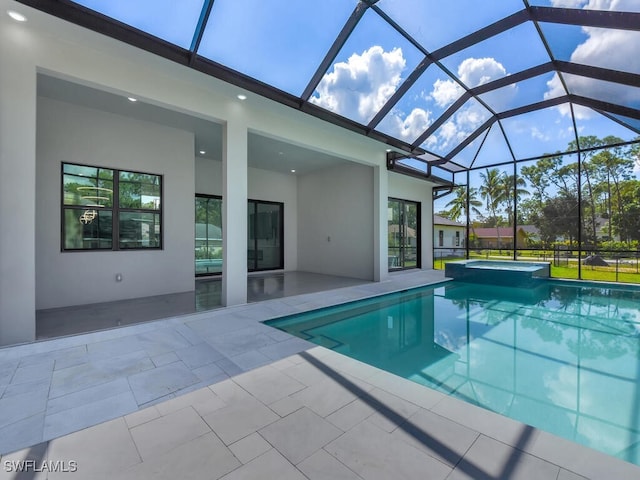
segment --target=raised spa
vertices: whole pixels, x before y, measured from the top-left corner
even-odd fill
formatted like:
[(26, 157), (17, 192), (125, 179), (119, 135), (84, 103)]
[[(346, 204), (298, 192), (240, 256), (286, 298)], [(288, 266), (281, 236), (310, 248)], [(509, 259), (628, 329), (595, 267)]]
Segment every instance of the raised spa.
[(546, 279), (550, 277), (550, 262), (528, 262), (510, 261), (480, 260), (463, 260), (445, 263), (445, 276), (459, 281), (475, 283), (492, 284), (510, 286), (527, 287), (534, 286), (538, 283), (540, 279)]

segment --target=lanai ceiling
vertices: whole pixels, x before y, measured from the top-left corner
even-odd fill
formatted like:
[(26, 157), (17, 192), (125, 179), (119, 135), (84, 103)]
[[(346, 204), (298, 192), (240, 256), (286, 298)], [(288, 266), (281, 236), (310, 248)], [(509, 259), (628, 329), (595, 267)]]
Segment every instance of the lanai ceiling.
[(594, 136), (612, 144), (637, 141), (640, 136), (640, 0), (325, 0), (314, 2), (287, 0), (52, 0), (19, 0), (25, 4), (118, 39), (383, 142), (395, 151), (420, 158), (406, 164), (421, 170), (424, 161), (452, 173), (494, 164), (526, 160), (567, 150), (570, 143), (580, 150), (580, 137)]

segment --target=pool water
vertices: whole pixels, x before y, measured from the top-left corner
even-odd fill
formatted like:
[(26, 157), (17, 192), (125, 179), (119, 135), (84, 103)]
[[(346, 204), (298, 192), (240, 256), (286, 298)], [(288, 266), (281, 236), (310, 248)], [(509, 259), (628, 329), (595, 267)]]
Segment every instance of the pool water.
[(455, 281), (267, 322), (275, 327), (416, 382), (633, 463), (640, 464), (640, 290), (629, 287), (554, 281), (543, 281), (534, 289), (463, 283)]

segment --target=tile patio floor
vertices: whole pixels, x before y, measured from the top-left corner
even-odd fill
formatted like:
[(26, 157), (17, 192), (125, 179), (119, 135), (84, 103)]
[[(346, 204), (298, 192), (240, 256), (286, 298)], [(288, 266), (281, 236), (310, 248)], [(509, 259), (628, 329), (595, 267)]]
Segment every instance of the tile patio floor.
[[(425, 271), (393, 275), (389, 281), (295, 296), (152, 322), (118, 329), (0, 349), (0, 479), (176, 479), (199, 478), (250, 479), (539, 479), (570, 480), (583, 478), (640, 479), (640, 468), (434, 391), (265, 326), (262, 320), (442, 280), (442, 272)], [(33, 460), (30, 472), (15, 475), (16, 461)], [(34, 472), (34, 465), (39, 470), (77, 466), (76, 472)]]

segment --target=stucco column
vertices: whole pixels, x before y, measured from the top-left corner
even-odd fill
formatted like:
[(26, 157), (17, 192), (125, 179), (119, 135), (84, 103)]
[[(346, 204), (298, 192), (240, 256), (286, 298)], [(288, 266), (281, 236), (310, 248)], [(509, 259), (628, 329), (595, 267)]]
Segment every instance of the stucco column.
[(378, 166), (374, 168), (374, 260), (374, 281), (384, 281), (388, 276), (388, 175), (388, 171), (385, 166)]
[(223, 159), (222, 163), (223, 189), (222, 209), (223, 230), (222, 304), (227, 306), (247, 303), (247, 222), (248, 182), (247, 151), (248, 133), (247, 126), (239, 119), (229, 119), (223, 128)]
[(35, 341), (35, 210), (36, 188), (36, 68), (30, 57), (26, 54), (28, 38), (25, 34), (23, 26), (12, 22), (2, 10), (3, 18), (0, 22), (0, 345)]

